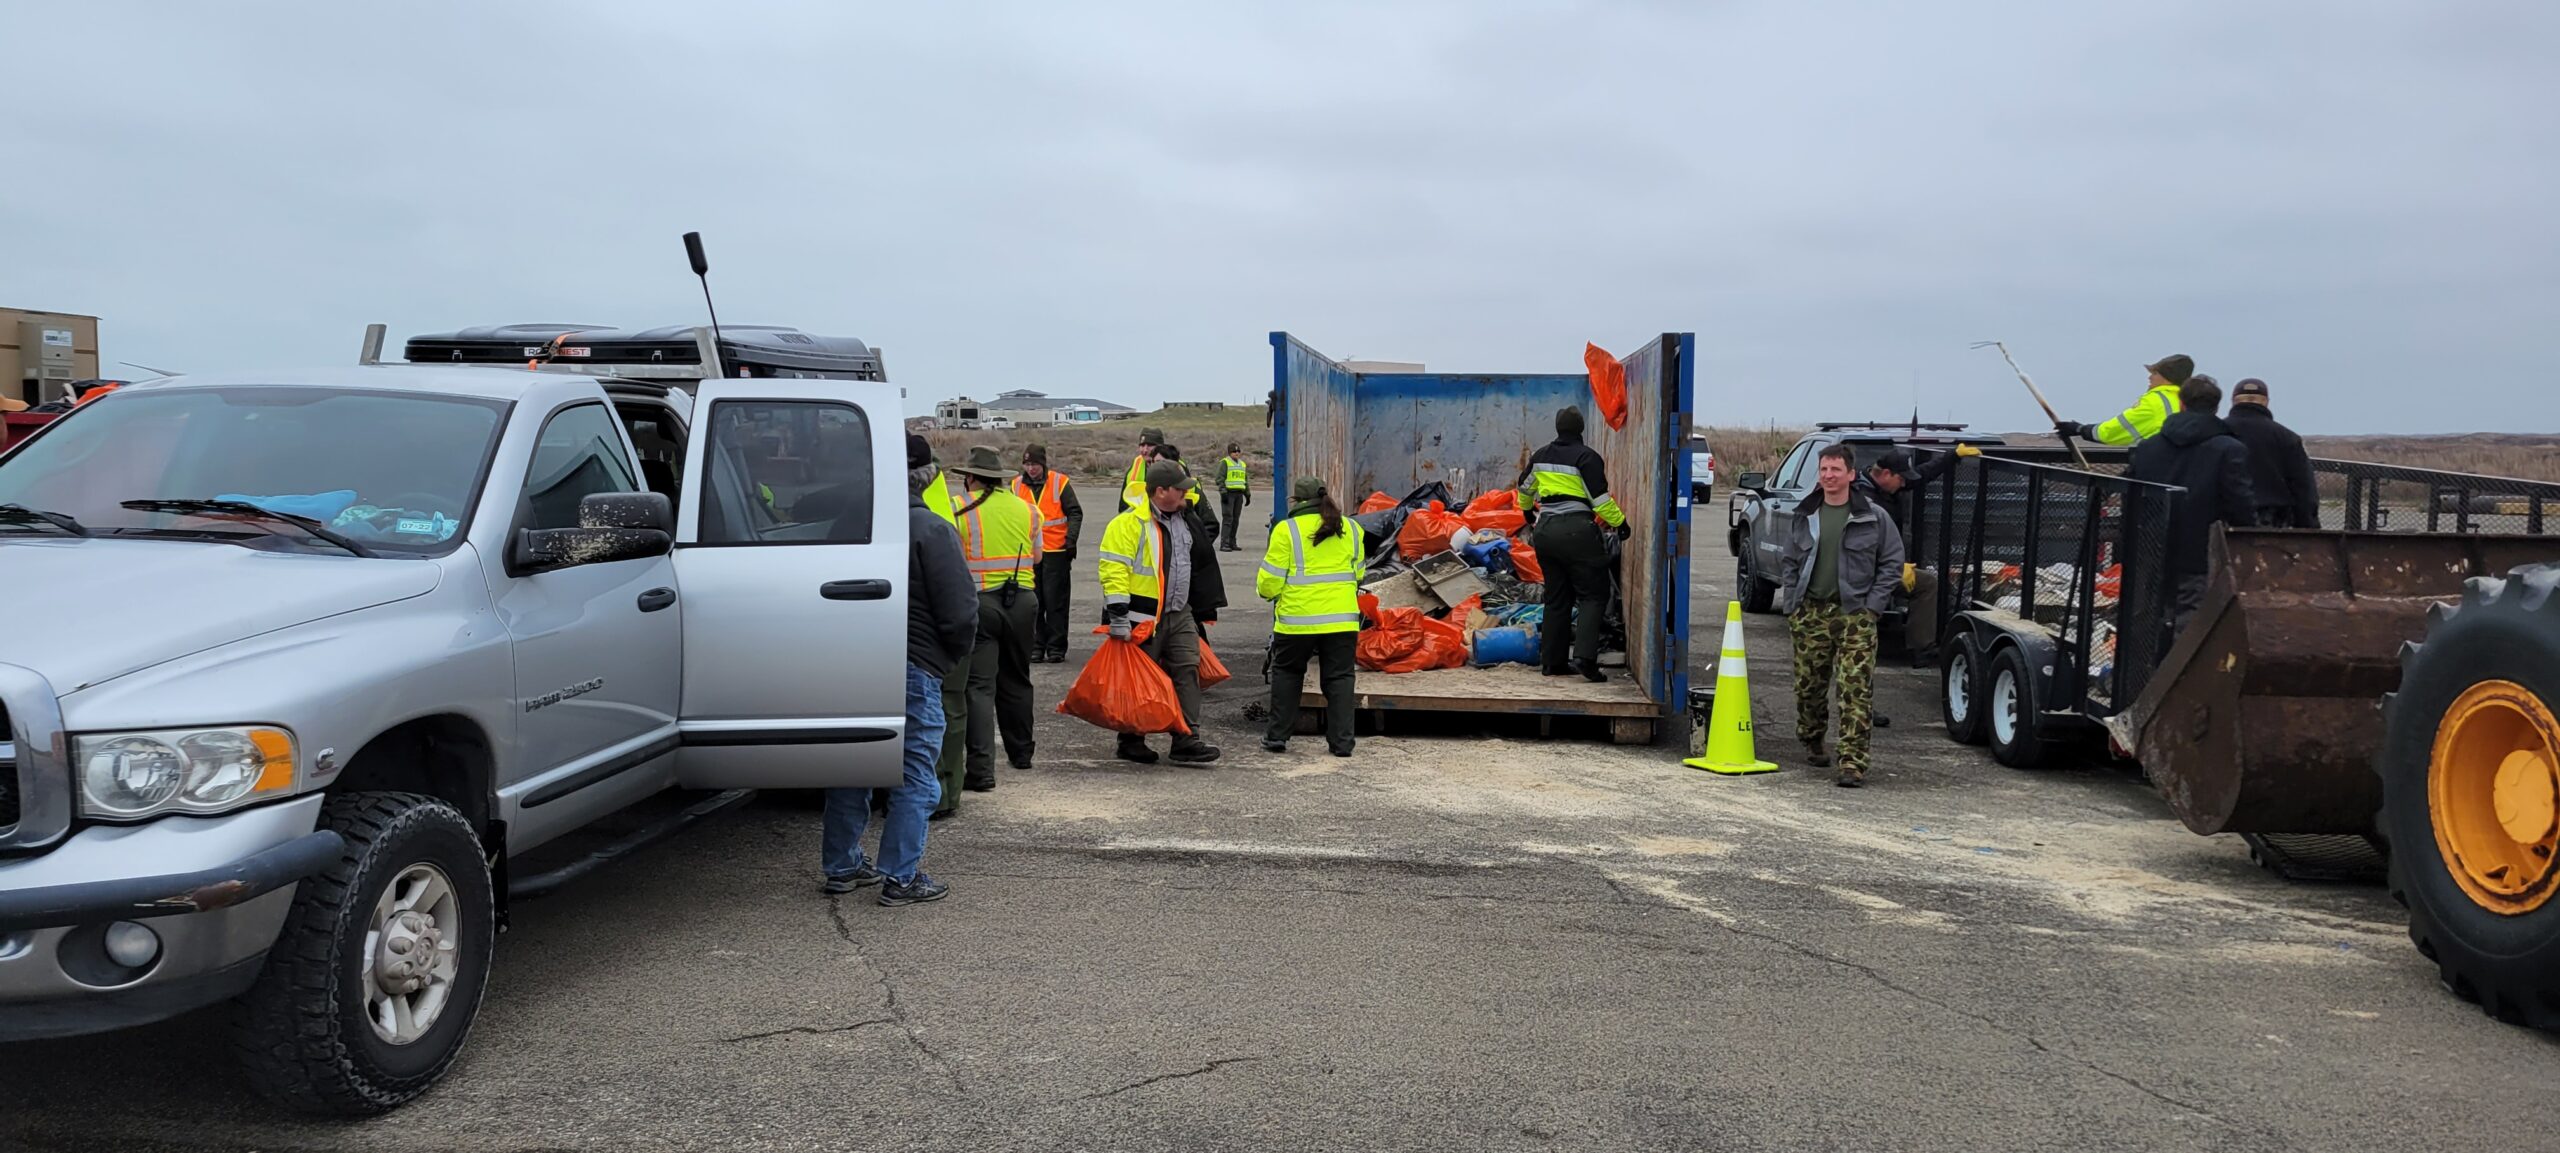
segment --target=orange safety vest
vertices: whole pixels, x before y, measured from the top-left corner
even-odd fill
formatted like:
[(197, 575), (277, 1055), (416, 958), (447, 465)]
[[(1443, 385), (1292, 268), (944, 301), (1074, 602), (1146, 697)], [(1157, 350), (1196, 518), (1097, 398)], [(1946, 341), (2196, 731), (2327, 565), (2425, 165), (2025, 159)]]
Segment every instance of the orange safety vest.
[(1042, 532), (1044, 552), (1063, 552), (1067, 546), (1068, 522), (1063, 509), (1062, 498), (1068, 478), (1052, 468), (1046, 474), (1041, 488), (1034, 492), (1018, 474), (1013, 484), (1013, 493), (1036, 508)]

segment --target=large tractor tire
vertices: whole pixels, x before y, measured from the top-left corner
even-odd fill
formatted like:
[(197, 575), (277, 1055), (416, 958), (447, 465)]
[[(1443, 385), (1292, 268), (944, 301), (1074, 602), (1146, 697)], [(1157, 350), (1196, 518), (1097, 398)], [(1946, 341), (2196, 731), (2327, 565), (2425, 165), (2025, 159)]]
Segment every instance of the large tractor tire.
[(2543, 1029), (2560, 1028), (2560, 738), (2560, 564), (2543, 564), (2467, 582), (2460, 606), (2434, 608), (2425, 642), (2404, 649), (2401, 688), (2386, 700), (2387, 733), (2377, 767), (2385, 795), (2378, 825), (2390, 847), (2389, 888), (2410, 912), (2410, 934), (2420, 952), (2436, 963), (2445, 986), (2502, 1021)]

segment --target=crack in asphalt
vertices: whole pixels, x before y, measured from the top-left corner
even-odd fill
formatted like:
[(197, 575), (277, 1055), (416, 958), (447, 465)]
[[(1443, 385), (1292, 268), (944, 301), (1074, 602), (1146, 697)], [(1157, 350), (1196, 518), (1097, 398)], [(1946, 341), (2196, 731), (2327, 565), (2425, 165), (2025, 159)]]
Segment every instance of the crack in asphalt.
[(2077, 1054), (2052, 1047), (2029, 1032), (2008, 1026), (1985, 1014), (1966, 1009), (1900, 983), (1877, 968), (1771, 932), (1753, 929), (1734, 922), (1712, 921), (1717, 927), (1737, 936), (1773, 945), (1802, 957), (1862, 975), (1876, 985), (1944, 1013), (1981, 1024), (1996, 1033), (2028, 1045), (2037, 1052), (2065, 1060), (2085, 1070), (2121, 1084), (2156, 1101), (2230, 1129), (2274, 1141), (2274, 1135), (2241, 1124), (2194, 1103), (2169, 1094)]
[(795, 1034), (820, 1035), (848, 1032), (875, 1025), (896, 1023), (896, 1018), (875, 1018), (843, 1025), (827, 1026), (816, 1026), (802, 1025), (745, 1034), (717, 1039), (717, 1043), (730, 1044)]
[(831, 894), (827, 899), (829, 916), (839, 937), (845, 942), (857, 960), (874, 973), (885, 998), (884, 1008), (890, 1015), (887, 1023), (897, 1024), (909, 1042), (939, 1070), (957, 1095), (967, 1096), (968, 1088), (950, 1062), (919, 1034), (902, 1002), (887, 967), (869, 958), (857, 941), (841, 907), (841, 896)]
[[(1149, 881), (1141, 884), (1170, 891), (1230, 894), (1282, 895), (1315, 894), (1434, 901), (1475, 901), (1501, 904), (1569, 907), (1590, 906), (1626, 907), (1647, 910), (1682, 911), (1672, 903), (1643, 900), (1621, 889), (1609, 898), (1543, 897), (1504, 893), (1453, 893), (1394, 888), (1362, 888), (1311, 886), (1188, 885)], [(970, 878), (1101, 884), (1128, 884), (1127, 879), (1066, 874), (1037, 874), (982, 872), (968, 872)]]
[(1100, 1092), (1073, 1099), (1080, 1101), (1101, 1100), (1160, 1083), (1205, 1075), (1233, 1065), (1260, 1062), (1266, 1058), (1258, 1056), (1245, 1056), (1213, 1060), (1197, 1068), (1156, 1075)]

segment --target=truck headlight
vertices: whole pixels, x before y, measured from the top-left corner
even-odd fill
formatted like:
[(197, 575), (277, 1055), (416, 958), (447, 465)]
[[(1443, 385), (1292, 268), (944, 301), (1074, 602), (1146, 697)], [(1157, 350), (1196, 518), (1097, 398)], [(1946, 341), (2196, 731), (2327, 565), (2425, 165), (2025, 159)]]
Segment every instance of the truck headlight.
[(298, 783), (294, 738), (282, 729), (262, 726), (227, 727), (86, 735), (74, 739), (74, 760), (80, 767), (82, 812), (87, 816), (128, 819), (168, 812), (208, 813), (222, 811), (263, 796), (291, 793)]

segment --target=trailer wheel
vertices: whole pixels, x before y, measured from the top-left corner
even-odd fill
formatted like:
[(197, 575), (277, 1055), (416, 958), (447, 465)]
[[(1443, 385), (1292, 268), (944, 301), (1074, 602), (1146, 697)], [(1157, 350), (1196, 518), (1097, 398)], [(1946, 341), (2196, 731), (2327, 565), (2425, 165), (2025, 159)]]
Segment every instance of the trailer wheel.
[(1763, 580), (1757, 575), (1750, 544), (1746, 538), (1737, 563), (1737, 597), (1746, 613), (1763, 614), (1772, 611), (1776, 591), (1774, 583)]
[(1959, 637), (1946, 642), (1941, 660), (1941, 692), (1942, 718), (1950, 738), (1958, 743), (1976, 745), (1984, 743), (1986, 734), (1983, 700), (1984, 688), (1979, 658), (1969, 637)]
[(2050, 742), (2042, 735), (2038, 705), (2034, 698), (2034, 683), (2022, 651), (2013, 645), (2004, 647), (1992, 658), (1983, 677), (1984, 691), (1977, 708), (1983, 715), (1994, 757), (2000, 764), (2015, 768), (2040, 768), (2049, 756)]
[(2385, 793), (2378, 825), (2392, 847), (2389, 862), (2390, 892), (2409, 909), (2411, 939), (2435, 963), (2446, 987), (2502, 1021), (2542, 1029), (2560, 1029), (2560, 872), (2560, 599), (2560, 564), (2546, 564), (2467, 582), (2460, 608), (2433, 609), (2426, 641), (2403, 649), (2401, 689), (2386, 700), (2386, 735), (2377, 766)]

